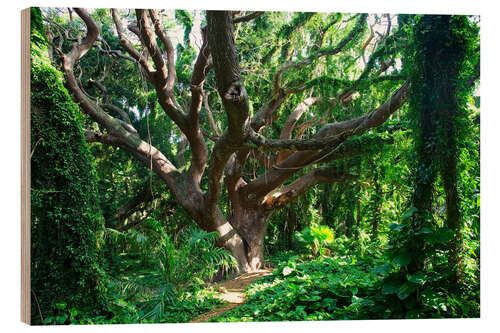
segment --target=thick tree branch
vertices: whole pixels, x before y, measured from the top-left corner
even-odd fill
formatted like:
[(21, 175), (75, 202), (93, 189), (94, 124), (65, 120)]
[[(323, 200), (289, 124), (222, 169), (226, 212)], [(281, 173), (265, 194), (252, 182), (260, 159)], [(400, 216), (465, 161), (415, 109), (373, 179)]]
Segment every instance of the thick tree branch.
[(131, 43), (125, 35), (123, 30), (123, 26), (120, 19), (118, 15), (118, 10), (114, 8), (111, 11), (120, 42), (120, 44), (141, 66), (149, 81), (150, 80), (154, 72), (152, 65), (148, 62), (146, 57), (138, 52)]
[[(123, 110), (122, 109), (111, 104), (102, 104), (103, 108), (107, 110), (112, 114), (114, 114), (118, 116), (121, 120), (130, 125), (131, 125), (130, 117), (129, 117), (128, 113)], [(134, 127), (134, 131), (137, 132), (135, 129)]]
[(196, 60), (191, 78), (191, 101), (189, 111), (187, 117), (189, 125), (186, 134), (190, 143), (192, 154), (192, 163), (190, 172), (195, 179), (199, 183), (205, 169), (208, 157), (208, 153), (199, 122), (199, 117), (203, 101), (203, 85), (209, 70), (211, 59), (210, 51), (206, 37), (206, 28), (202, 28), (202, 34), (203, 42)]
[(303, 122), (297, 126), (296, 127), (297, 133), (295, 137), (295, 138), (300, 139), (303, 135), (307, 129), (313, 126), (321, 124), (326, 124), (327, 117), (326, 115), (321, 118)]
[(155, 81), (157, 81), (162, 87), (166, 87), (168, 74), (168, 71), (161, 51), (157, 44), (155, 37), (151, 29), (151, 23), (146, 11), (141, 9), (136, 9), (137, 22), (139, 29), (141, 40), (148, 50), (151, 57), (155, 65), (156, 70), (154, 74)]
[(99, 30), (96, 24), (89, 14), (84, 9), (76, 8), (75, 11), (82, 19), (87, 27), (87, 34), (81, 43), (74, 43), (70, 52), (62, 55), (63, 67), (66, 81), (65, 84), (75, 101), (80, 104), (81, 109), (86, 113), (95, 121), (107, 130), (106, 134), (87, 132), (86, 137), (87, 141), (92, 142), (99, 142), (116, 146), (124, 149), (147, 165), (163, 179), (172, 190), (177, 189), (178, 186), (177, 181), (178, 172), (174, 165), (159, 151), (154, 147), (141, 140), (138, 136), (127, 131), (123, 126), (122, 122), (106, 113), (99, 105), (90, 101), (79, 87), (73, 72), (73, 67), (76, 61), (88, 51), (96, 40), (99, 34)]
[[(360, 134), (367, 129), (378, 126), (381, 124), (407, 100), (407, 96), (409, 83), (407, 81), (403, 86), (398, 89), (386, 102), (365, 116), (337, 123), (332, 123), (324, 125), (308, 142), (302, 142), (305, 146), (309, 145), (313, 146), (317, 144), (321, 146), (319, 142), (323, 139), (330, 140), (338, 146), (332, 146), (329, 154), (333, 154), (339, 145), (350, 136)], [(324, 162), (326, 157), (316, 150), (304, 150), (292, 154), (286, 159), (272, 167), (256, 179), (241, 188), (240, 195), (247, 200), (258, 200), (282, 184), (290, 177), (298, 171), (307, 166), (322, 161)], [(273, 149), (280, 147), (286, 148), (286, 143), (267, 141), (272, 143)]]
[(206, 195), (206, 206), (210, 216), (214, 214), (217, 202), (221, 194), (222, 185), (221, 181), (224, 169), (229, 158), (236, 148), (243, 143), (245, 135), (245, 124), (248, 117), (248, 97), (242, 79), (234, 40), (232, 16), (230, 12), (218, 11), (207, 11), (207, 32), (208, 44), (212, 54), (218, 91), (221, 97), (228, 120), (228, 129), (216, 143), (211, 156), (209, 170), (208, 191)]
[(266, 12), (260, 11), (255, 11), (255, 12), (242, 16), (237, 17), (233, 19), (233, 23), (236, 24), (244, 22), (247, 22), (256, 18), (264, 14)]
[[(320, 99), (317, 97), (309, 97), (300, 103), (288, 117), (283, 127), (280, 135), (280, 139), (291, 139), (293, 131), (297, 122), (304, 113), (308, 110), (310, 106), (316, 103)], [(289, 153), (283, 152), (279, 152), (277, 158), (278, 163), (289, 155)]]
[(306, 66), (312, 63), (314, 60), (327, 55), (334, 55), (344, 50), (344, 48), (364, 30), (364, 26), (366, 23), (366, 14), (361, 14), (355, 26), (344, 39), (343, 39), (334, 47), (328, 47), (319, 49), (306, 59), (299, 61), (291, 61), (284, 64), (279, 68), (274, 77), (273, 83), (272, 98), (270, 102), (252, 118), (251, 125), (252, 129), (257, 132), (264, 126), (272, 123), (277, 117), (276, 112), (285, 100), (287, 95), (300, 92), (308, 88), (307, 84), (299, 87), (291, 88), (285, 88), (281, 87), (281, 78), (284, 72), (293, 69), (298, 69)]
[[(166, 114), (178, 125), (180, 129), (186, 136), (191, 147), (192, 157), (192, 162), (189, 169), (189, 174), (198, 185), (205, 169), (207, 158), (207, 149), (199, 125), (199, 111), (201, 107), (201, 91), (205, 73), (202, 72), (203, 76), (197, 75), (197, 71), (193, 76), (196, 85), (192, 90), (192, 94), (193, 98), (189, 112), (187, 114), (180, 108), (175, 100), (173, 93), (173, 89), (176, 75), (175, 70), (174, 53), (174, 49), (170, 40), (162, 28), (158, 14), (153, 10), (145, 11), (147, 10), (136, 9), (137, 23), (137, 27), (133, 26), (128, 28), (133, 30), (138, 36), (152, 58), (155, 65), (156, 71), (149, 76), (149, 80), (155, 88), (159, 102)], [(155, 34), (160, 40), (165, 48), (167, 56), (167, 62), (163, 57), (161, 50), (156, 41)], [(119, 21), (115, 10), (115, 23)], [(155, 35), (153, 32), (151, 23), (154, 25)], [(121, 29), (117, 25), (117, 29)]]
[(140, 205), (149, 202), (153, 200), (153, 195), (152, 190), (148, 181), (139, 192), (132, 198), (128, 200), (123, 204), (119, 207), (116, 213), (112, 218), (112, 220), (116, 220), (120, 221), (123, 220), (135, 212), (136, 212)]
[(175, 61), (174, 59), (175, 55), (175, 51), (171, 41), (167, 36), (161, 25), (159, 17), (156, 11), (150, 9), (149, 14), (152, 20), (156, 34), (162, 42), (163, 45), (167, 54), (167, 65), (168, 75), (166, 81), (166, 87), (168, 91), (173, 89), (176, 77), (175, 65)]
[(338, 135), (320, 138), (302, 139), (269, 139), (257, 133), (253, 132), (247, 136), (248, 141), (244, 144), (249, 147), (269, 151), (284, 151), (289, 152), (311, 150), (320, 150), (325, 148), (339, 145), (342, 142), (349, 136), (347, 133), (341, 133)]
[(278, 117), (276, 112), (285, 100), (287, 95), (284, 89), (280, 89), (277, 95), (273, 97), (271, 101), (261, 110), (255, 114), (251, 121), (251, 128), (257, 133), (262, 127), (270, 124)]
[(269, 139), (257, 133), (253, 132), (248, 135), (249, 146), (256, 146), (261, 149), (268, 150), (303, 151), (304, 150), (319, 150), (328, 147), (335, 147), (344, 141), (348, 137), (362, 133), (367, 129), (381, 125), (393, 112), (399, 108), (406, 99), (408, 83), (405, 83), (391, 98), (375, 110), (364, 116), (338, 123), (332, 123), (324, 125), (316, 135), (310, 139)]
[(84, 9), (76, 8), (75, 11), (83, 20), (87, 27), (87, 36), (79, 43), (77, 42), (73, 43), (71, 50), (66, 54), (62, 54), (63, 69), (64, 71), (66, 80), (65, 85), (72, 94), (76, 102), (78, 102), (84, 111), (91, 116), (94, 120), (107, 129), (109, 133), (118, 137), (121, 135), (126, 136), (126, 132), (119, 122), (101, 109), (93, 102), (88, 99), (84, 92), (80, 87), (74, 74), (73, 69), (75, 62), (83, 56), (92, 46), (99, 34), (99, 30), (96, 24), (89, 14)]
[(377, 108), (368, 114), (357, 118), (337, 123), (332, 123), (324, 125), (314, 137), (321, 138), (336, 135), (347, 132), (350, 136), (359, 134), (366, 130), (380, 125), (387, 120), (389, 116), (393, 113), (406, 102), (408, 95), (409, 82), (407, 81), (391, 95), (389, 99)]
[(300, 103), (289, 116), (286, 121), (283, 127), (280, 135), (280, 139), (292, 139), (292, 133), (294, 129), (297, 122), (303, 114), (305, 112), (309, 109), (309, 107), (313, 105), (321, 99), (317, 97), (309, 97)]
[(292, 201), (304, 193), (310, 188), (322, 183), (341, 182), (351, 179), (355, 179), (359, 176), (345, 173), (344, 168), (335, 165), (333, 166), (329, 166), (313, 168), (313, 169), (290, 184), (279, 190), (273, 193), (268, 195), (264, 198), (263, 205), (267, 210), (274, 210), (282, 207), (291, 201)]
[(119, 146), (123, 144), (121, 140), (117, 137), (113, 135), (110, 134), (100, 133), (92, 131), (84, 130), (85, 138), (86, 142), (91, 143), (98, 142), (115, 146)]
[(147, 57), (143, 54), (139, 53), (127, 39), (123, 31), (123, 26), (120, 20), (116, 9), (111, 9), (113, 18), (120, 40), (120, 44), (126, 49), (128, 53), (140, 63), (146, 74), (146, 78), (153, 84), (157, 93), (159, 103), (165, 112), (176, 124), (184, 132), (186, 132), (187, 125), (184, 112), (179, 108), (174, 98), (172, 89), (169, 89), (167, 83), (170, 80), (175, 80), (175, 74), (173, 71), (168, 77), (168, 71), (160, 50), (156, 42), (155, 37), (151, 29), (151, 23), (147, 15), (145, 10), (136, 9), (136, 13), (138, 20), (138, 26), (137, 31), (135, 31), (148, 52), (151, 56), (156, 67), (155, 71), (151, 64), (147, 61)]

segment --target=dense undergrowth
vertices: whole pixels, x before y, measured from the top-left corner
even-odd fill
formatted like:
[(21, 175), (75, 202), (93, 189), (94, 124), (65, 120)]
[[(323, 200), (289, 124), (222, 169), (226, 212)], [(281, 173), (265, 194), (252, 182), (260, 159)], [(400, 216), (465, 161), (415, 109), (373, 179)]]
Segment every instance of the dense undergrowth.
[(218, 271), (224, 277), (235, 266), (235, 262), (228, 252), (213, 245), (218, 235), (190, 228), (182, 232), (176, 240), (172, 239), (155, 220), (149, 220), (149, 224), (152, 228), (148, 234), (132, 231), (124, 233), (108, 231), (108, 241), (113, 242), (117, 247), (126, 242), (128, 251), (117, 254), (114, 263), (110, 264), (108, 272), (109, 279), (106, 295), (106, 311), (101, 315), (95, 316), (86, 309), (70, 307), (63, 301), (56, 304), (56, 315), (45, 318), (44, 324), (96, 324), (113, 323), (117, 324), (132, 323), (185, 322), (223, 303), (214, 297), (217, 293), (207, 284)]
[(375, 247), (367, 244), (363, 247), (344, 238), (339, 238), (328, 249), (333, 255), (314, 257), (310, 254), (298, 255), (294, 252), (287, 252), (277, 256), (273, 260), (277, 267), (273, 274), (250, 285), (246, 291), (248, 296), (245, 304), (221, 315), (211, 321), (277, 321), (387, 319), (418, 318), (479, 317), (479, 286), (473, 283), (478, 268), (474, 267), (466, 287), (451, 293), (447, 292), (454, 287), (446, 284), (447, 271), (437, 271), (408, 275), (406, 281), (402, 282), (390, 280), (391, 275), (407, 264), (399, 259), (391, 260)]
[[(384, 250), (385, 246), (374, 244), (366, 235), (355, 243), (344, 236), (334, 239), (332, 230), (324, 226), (320, 228), (311, 228), (295, 234), (296, 251), (281, 252), (269, 258), (274, 268), (273, 273), (249, 285), (246, 289), (246, 303), (209, 320), (215, 322), (279, 321), (429, 318), (479, 317), (479, 286), (473, 282), (478, 278), (478, 267), (472, 263), (466, 271), (466, 278), (458, 289), (448, 282), (449, 272), (436, 263), (443, 257), (438, 255), (435, 262), (430, 262), (425, 272), (407, 276), (405, 282), (392, 278), (409, 262), (402, 256), (393, 258)], [(215, 258), (211, 235), (195, 230), (188, 230), (182, 243), (202, 243), (195, 252), (188, 252), (179, 242), (168, 247), (172, 253), (171, 272), (188, 271), (192, 277), (186, 280), (179, 273), (168, 275), (163, 264), (158, 265), (161, 256), (156, 253), (147, 254), (140, 251), (123, 254), (109, 285), (109, 297), (107, 315), (93, 316), (76, 308), (66, 309), (64, 303), (60, 304), (59, 314), (45, 323), (68, 324), (187, 322), (224, 304), (215, 297), (220, 290), (210, 280), (218, 268), (231, 268), (230, 264), (222, 260), (203, 261), (203, 252), (208, 257)], [(196, 267), (189, 267), (185, 260), (188, 253), (201, 264)], [(130, 232), (127, 236), (129, 242), (142, 237)], [(170, 242), (167, 234), (165, 239), (159, 242)], [(398, 232), (396, 225), (390, 233)]]

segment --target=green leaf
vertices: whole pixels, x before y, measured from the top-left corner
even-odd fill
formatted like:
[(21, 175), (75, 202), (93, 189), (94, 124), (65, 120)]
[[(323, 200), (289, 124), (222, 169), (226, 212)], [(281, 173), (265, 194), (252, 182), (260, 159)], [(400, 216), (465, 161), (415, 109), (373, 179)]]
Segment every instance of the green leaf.
[(300, 301), (304, 301), (313, 302), (320, 300), (321, 298), (321, 297), (316, 295), (314, 296), (300, 296), (299, 299)]
[(402, 215), (401, 219), (404, 220), (408, 219), (409, 218), (416, 212), (417, 212), (417, 208), (413, 207), (412, 207), (403, 215)]
[(452, 240), (454, 236), (454, 233), (452, 229), (445, 227), (439, 229), (438, 230), (435, 235), (435, 238), (437, 242), (445, 244)]
[(66, 321), (68, 317), (68, 314), (64, 314), (62, 315), (56, 316), (56, 323), (60, 324), (64, 324)]
[(79, 312), (76, 308), (72, 308), (70, 311), (70, 314), (72, 318), (76, 317), (76, 316)]
[(415, 232), (415, 235), (424, 234), (430, 234), (432, 232), (429, 228), (425, 227), (422, 227), (419, 231)]
[(388, 227), (390, 227), (388, 228), (394, 231), (398, 231), (404, 228), (405, 226), (404, 224), (392, 223), (390, 223)]
[(398, 264), (402, 267), (403, 267), (407, 266), (410, 262), (411, 260), (411, 256), (410, 252), (406, 251), (405, 251), (401, 253), (394, 258), (393, 261), (394, 262)]
[(384, 275), (388, 273), (392, 269), (392, 265), (390, 264), (384, 264), (386, 265), (382, 265), (375, 267), (374, 272), (380, 274)]
[(324, 298), (321, 303), (327, 310), (331, 310), (336, 307), (337, 301), (337, 299), (328, 298)]
[(426, 277), (424, 273), (422, 272), (418, 272), (408, 277), (408, 281), (416, 284), (423, 285), (426, 281)]
[(406, 282), (400, 287), (397, 293), (397, 296), (402, 300), (406, 299), (417, 287), (417, 285), (412, 283)]
[(303, 312), (304, 311), (306, 307), (301, 305), (300, 305), (296, 306), (296, 307), (295, 311), (299, 312)]
[(389, 281), (385, 283), (382, 288), (381, 293), (385, 295), (392, 294), (394, 294), (398, 292), (400, 288), (400, 283), (393, 281)]
[(55, 304), (57, 309), (61, 309), (61, 310), (66, 308), (67, 304), (66, 302), (59, 302)]

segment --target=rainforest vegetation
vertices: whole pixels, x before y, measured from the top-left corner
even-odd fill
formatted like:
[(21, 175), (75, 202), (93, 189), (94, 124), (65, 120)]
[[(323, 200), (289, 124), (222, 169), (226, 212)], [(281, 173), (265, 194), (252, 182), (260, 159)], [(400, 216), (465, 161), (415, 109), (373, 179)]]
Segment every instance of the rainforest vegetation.
[[(407, 15), (292, 12), (151, 10), (131, 9), (31, 8), (31, 316), (33, 324), (80, 324), (220, 321), (334, 320), (479, 317), (480, 236), (480, 178), (479, 17), (460, 15)], [(233, 305), (221, 295), (228, 294), (229, 283), (239, 283), (241, 301)]]

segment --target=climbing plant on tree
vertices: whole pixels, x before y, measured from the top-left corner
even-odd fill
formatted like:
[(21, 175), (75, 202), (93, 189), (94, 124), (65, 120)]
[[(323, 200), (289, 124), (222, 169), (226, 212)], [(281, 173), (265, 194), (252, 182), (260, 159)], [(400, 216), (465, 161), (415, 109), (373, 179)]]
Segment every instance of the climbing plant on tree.
[[(443, 15), (403, 16), (402, 21), (409, 24), (412, 47), (406, 50), (405, 66), (411, 68), (410, 75), (411, 86), (410, 90), (409, 107), (413, 125), (416, 156), (412, 181), (414, 189), (409, 202), (410, 209), (403, 217), (403, 224), (392, 224), (393, 234), (390, 241), (392, 262), (397, 268), (386, 280), (382, 293), (397, 295), (402, 316), (420, 316), (438, 304), (443, 292), (463, 292), (461, 281), (463, 277), (463, 238), (461, 234), (465, 225), (461, 213), (461, 200), (458, 189), (460, 173), (465, 171), (468, 161), (460, 161), (461, 152), (469, 150), (465, 144), (473, 126), (467, 105), (473, 84), (469, 79), (478, 60), (473, 56), (478, 47), (477, 29), (467, 17)], [(434, 208), (441, 195), (445, 201), (445, 217), (439, 216)], [(478, 297), (478, 289), (467, 296)], [(442, 185), (442, 192), (439, 191), (438, 185)]]
[(50, 322), (63, 309), (75, 306), (81, 309), (89, 308), (98, 313), (103, 309), (106, 277), (100, 266), (99, 256), (103, 233), (103, 221), (96, 191), (96, 174), (92, 156), (80, 125), (81, 117), (78, 107), (71, 99), (63, 85), (63, 76), (47, 61), (47, 42), (44, 35), (40, 9), (32, 8), (31, 79), (31, 265), (31, 310), (33, 323)]

